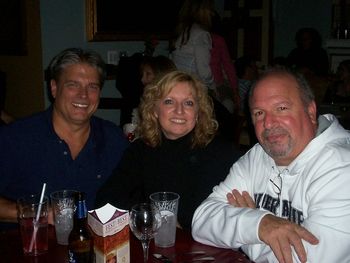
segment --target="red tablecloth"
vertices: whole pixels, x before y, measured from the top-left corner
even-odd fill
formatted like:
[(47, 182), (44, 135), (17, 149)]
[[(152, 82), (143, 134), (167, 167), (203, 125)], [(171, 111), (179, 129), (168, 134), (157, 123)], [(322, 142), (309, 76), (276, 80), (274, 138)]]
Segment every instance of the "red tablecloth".
[[(176, 245), (173, 247), (164, 249), (155, 247), (153, 240), (151, 241), (149, 255), (150, 253), (149, 262), (159, 262), (152, 257), (152, 253), (160, 253), (167, 256), (172, 259), (174, 263), (188, 260), (195, 257), (199, 257), (199, 255), (188, 255), (185, 253), (192, 251), (205, 251), (205, 256), (213, 256), (216, 260), (210, 262), (227, 263), (243, 262), (250, 263), (250, 261), (240, 252), (227, 249), (221, 249), (201, 244), (193, 240), (189, 232), (177, 229)], [(48, 253), (36, 257), (23, 255), (19, 230), (12, 230), (4, 232), (0, 234), (0, 262), (13, 263), (67, 263), (67, 246), (57, 245), (55, 236), (54, 229), (51, 225), (49, 228), (49, 249)], [(143, 263), (143, 258), (142, 249), (140, 241), (135, 238), (131, 232), (130, 235), (130, 263)]]

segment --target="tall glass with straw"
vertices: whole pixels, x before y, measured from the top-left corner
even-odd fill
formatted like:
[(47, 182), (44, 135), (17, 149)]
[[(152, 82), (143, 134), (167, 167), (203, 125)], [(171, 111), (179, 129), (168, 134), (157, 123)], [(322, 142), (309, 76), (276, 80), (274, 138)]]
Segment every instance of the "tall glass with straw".
[(32, 195), (20, 198), (17, 201), (17, 206), (18, 216), (21, 233), (23, 248), (25, 254), (34, 255), (38, 255), (47, 252), (48, 248), (48, 199), (45, 195), (46, 184), (44, 183), (40, 196), (38, 195)]

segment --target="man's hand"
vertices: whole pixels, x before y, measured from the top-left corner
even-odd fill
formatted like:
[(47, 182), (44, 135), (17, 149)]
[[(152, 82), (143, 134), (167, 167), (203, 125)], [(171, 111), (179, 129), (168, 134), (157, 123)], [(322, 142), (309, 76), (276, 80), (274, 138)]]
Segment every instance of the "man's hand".
[(48, 212), (48, 224), (53, 225), (54, 225), (54, 218), (53, 211), (52, 207), (49, 207)]
[(17, 213), (16, 202), (10, 200), (0, 196), (0, 222), (17, 222)]
[(230, 204), (236, 207), (249, 207), (255, 209), (256, 207), (254, 200), (251, 198), (248, 192), (244, 191), (243, 191), (241, 195), (238, 190), (235, 189), (231, 192), (233, 193), (228, 193), (226, 196), (229, 204)]
[(289, 221), (285, 219), (280, 218), (273, 215), (265, 215), (262, 219), (259, 225), (259, 238), (265, 243), (270, 246), (275, 255), (279, 262), (284, 263), (293, 263), (292, 254), (292, 246), (301, 262), (307, 262), (307, 257), (305, 249), (302, 243), (302, 239), (314, 245), (318, 244), (318, 239), (311, 233), (303, 227)]
[[(307, 257), (306, 252), (301, 240), (304, 240), (314, 245), (318, 244), (318, 239), (311, 233), (303, 227), (289, 221), (273, 215), (265, 215), (262, 219), (259, 225), (259, 238), (265, 243), (270, 246), (276, 257), (280, 263), (293, 263), (292, 254), (292, 245), (301, 262), (307, 262)], [(241, 195), (239, 191), (234, 189), (232, 192), (227, 194), (228, 203), (236, 207), (247, 207), (255, 209), (256, 207), (254, 202), (247, 191), (243, 191)]]

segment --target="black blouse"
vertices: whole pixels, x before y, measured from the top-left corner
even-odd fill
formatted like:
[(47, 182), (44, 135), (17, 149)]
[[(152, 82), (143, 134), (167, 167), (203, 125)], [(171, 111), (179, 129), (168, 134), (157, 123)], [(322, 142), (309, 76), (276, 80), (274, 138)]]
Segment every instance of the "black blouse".
[(163, 138), (161, 146), (153, 148), (147, 145), (141, 140), (137, 140), (131, 144), (125, 152), (123, 157), (118, 167), (114, 170), (113, 174), (100, 189), (96, 198), (96, 207), (102, 206), (108, 202), (119, 208), (128, 209), (133, 205), (139, 202), (149, 201), (149, 195), (154, 192), (163, 191), (170, 191), (178, 193), (180, 197), (178, 212), (178, 220), (182, 227), (186, 228), (190, 228), (193, 214), (195, 210), (204, 199), (212, 192), (212, 188), (223, 180), (227, 175), (232, 164), (240, 157), (241, 153), (235, 149), (231, 142), (227, 142), (220, 138), (216, 138), (204, 148), (199, 148), (191, 149), (191, 134), (176, 140), (168, 140)]

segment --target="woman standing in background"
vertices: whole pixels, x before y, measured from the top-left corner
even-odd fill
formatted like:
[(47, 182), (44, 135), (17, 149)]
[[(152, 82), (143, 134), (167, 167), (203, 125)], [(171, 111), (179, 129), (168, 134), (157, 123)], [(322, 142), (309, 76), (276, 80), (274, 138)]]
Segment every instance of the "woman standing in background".
[(214, 13), (214, 0), (185, 0), (183, 5), (179, 13), (179, 18), (176, 32), (177, 36), (175, 44), (175, 49), (172, 54), (172, 57), (177, 69), (197, 75), (204, 83), (209, 90), (215, 91), (215, 85), (213, 75), (210, 66), (210, 62), (212, 43), (210, 32), (211, 28), (211, 19)]
[(214, 4), (214, 0), (185, 0), (183, 5), (179, 13), (179, 19), (177, 27), (177, 38), (175, 44), (175, 49), (172, 54), (173, 61), (178, 69), (197, 76), (205, 85), (213, 101), (215, 114), (217, 120), (219, 124), (219, 134), (232, 141), (235, 140), (234, 116), (230, 112), (218, 99), (218, 94), (213, 74), (210, 65), (211, 60), (212, 40), (211, 35), (212, 19), (215, 13)]

